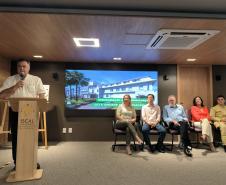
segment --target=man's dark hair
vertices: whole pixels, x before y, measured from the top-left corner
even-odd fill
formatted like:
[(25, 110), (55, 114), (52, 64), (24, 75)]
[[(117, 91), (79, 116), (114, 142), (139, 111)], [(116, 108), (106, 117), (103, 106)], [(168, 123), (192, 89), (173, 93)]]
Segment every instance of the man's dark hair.
[(20, 62), (24, 61), (28, 63), (30, 66), (30, 61), (27, 59), (22, 58), (17, 60), (17, 66)]
[(218, 95), (216, 98), (216, 99), (220, 98), (224, 98), (224, 99), (226, 98), (222, 95)]
[(152, 98), (155, 99), (155, 96), (152, 94), (148, 94), (147, 97), (150, 96), (154, 97)]

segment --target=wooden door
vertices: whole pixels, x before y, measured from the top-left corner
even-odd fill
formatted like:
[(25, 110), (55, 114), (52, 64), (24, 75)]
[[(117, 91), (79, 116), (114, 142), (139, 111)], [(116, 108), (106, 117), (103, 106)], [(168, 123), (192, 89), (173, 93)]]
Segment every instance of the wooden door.
[(183, 106), (187, 109), (188, 109), (192, 106), (193, 98), (196, 96), (201, 96), (203, 100), (205, 105), (210, 108), (212, 105), (212, 66), (208, 65), (199, 65), (201, 66), (195, 65), (178, 65), (177, 70), (177, 84), (178, 102), (183, 104)]

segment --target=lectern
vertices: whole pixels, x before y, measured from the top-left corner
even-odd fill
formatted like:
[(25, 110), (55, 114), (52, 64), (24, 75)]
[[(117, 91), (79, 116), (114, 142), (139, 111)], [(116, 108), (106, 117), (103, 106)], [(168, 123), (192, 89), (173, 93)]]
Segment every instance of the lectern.
[(19, 116), (18, 117), (18, 122), (17, 145), (16, 168), (15, 172), (11, 172), (6, 181), (9, 182), (13, 182), (31, 180), (39, 179), (42, 177), (43, 169), (37, 169), (37, 162), (38, 140), (38, 116), (39, 112), (45, 112), (47, 103), (46, 99), (32, 98), (10, 98), (9, 101), (11, 107), (13, 111), (18, 112)]

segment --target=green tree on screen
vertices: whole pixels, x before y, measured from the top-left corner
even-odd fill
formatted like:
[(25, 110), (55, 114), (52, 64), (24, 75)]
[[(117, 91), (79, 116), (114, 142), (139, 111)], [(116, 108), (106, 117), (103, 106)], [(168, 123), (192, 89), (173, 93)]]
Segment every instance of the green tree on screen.
[(67, 71), (65, 75), (66, 85), (68, 85), (70, 89), (70, 100), (72, 97), (71, 86), (74, 85), (75, 85), (75, 93), (76, 101), (78, 101), (78, 86), (87, 86), (89, 83), (89, 78), (85, 78), (83, 74), (76, 71), (70, 72)]

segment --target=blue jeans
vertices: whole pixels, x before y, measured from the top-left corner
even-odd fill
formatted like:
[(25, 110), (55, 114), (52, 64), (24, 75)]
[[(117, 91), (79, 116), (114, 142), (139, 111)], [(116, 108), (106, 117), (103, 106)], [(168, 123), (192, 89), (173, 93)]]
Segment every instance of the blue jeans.
[[(166, 130), (164, 126), (162, 126), (159, 122), (154, 129), (156, 129), (157, 130), (159, 134), (158, 141), (157, 145), (162, 145), (166, 135)], [(154, 128), (152, 128), (146, 123), (144, 123), (142, 127), (142, 132), (144, 139), (145, 143), (148, 145), (152, 144), (150, 142), (149, 134), (150, 136), (150, 130), (152, 129)]]

